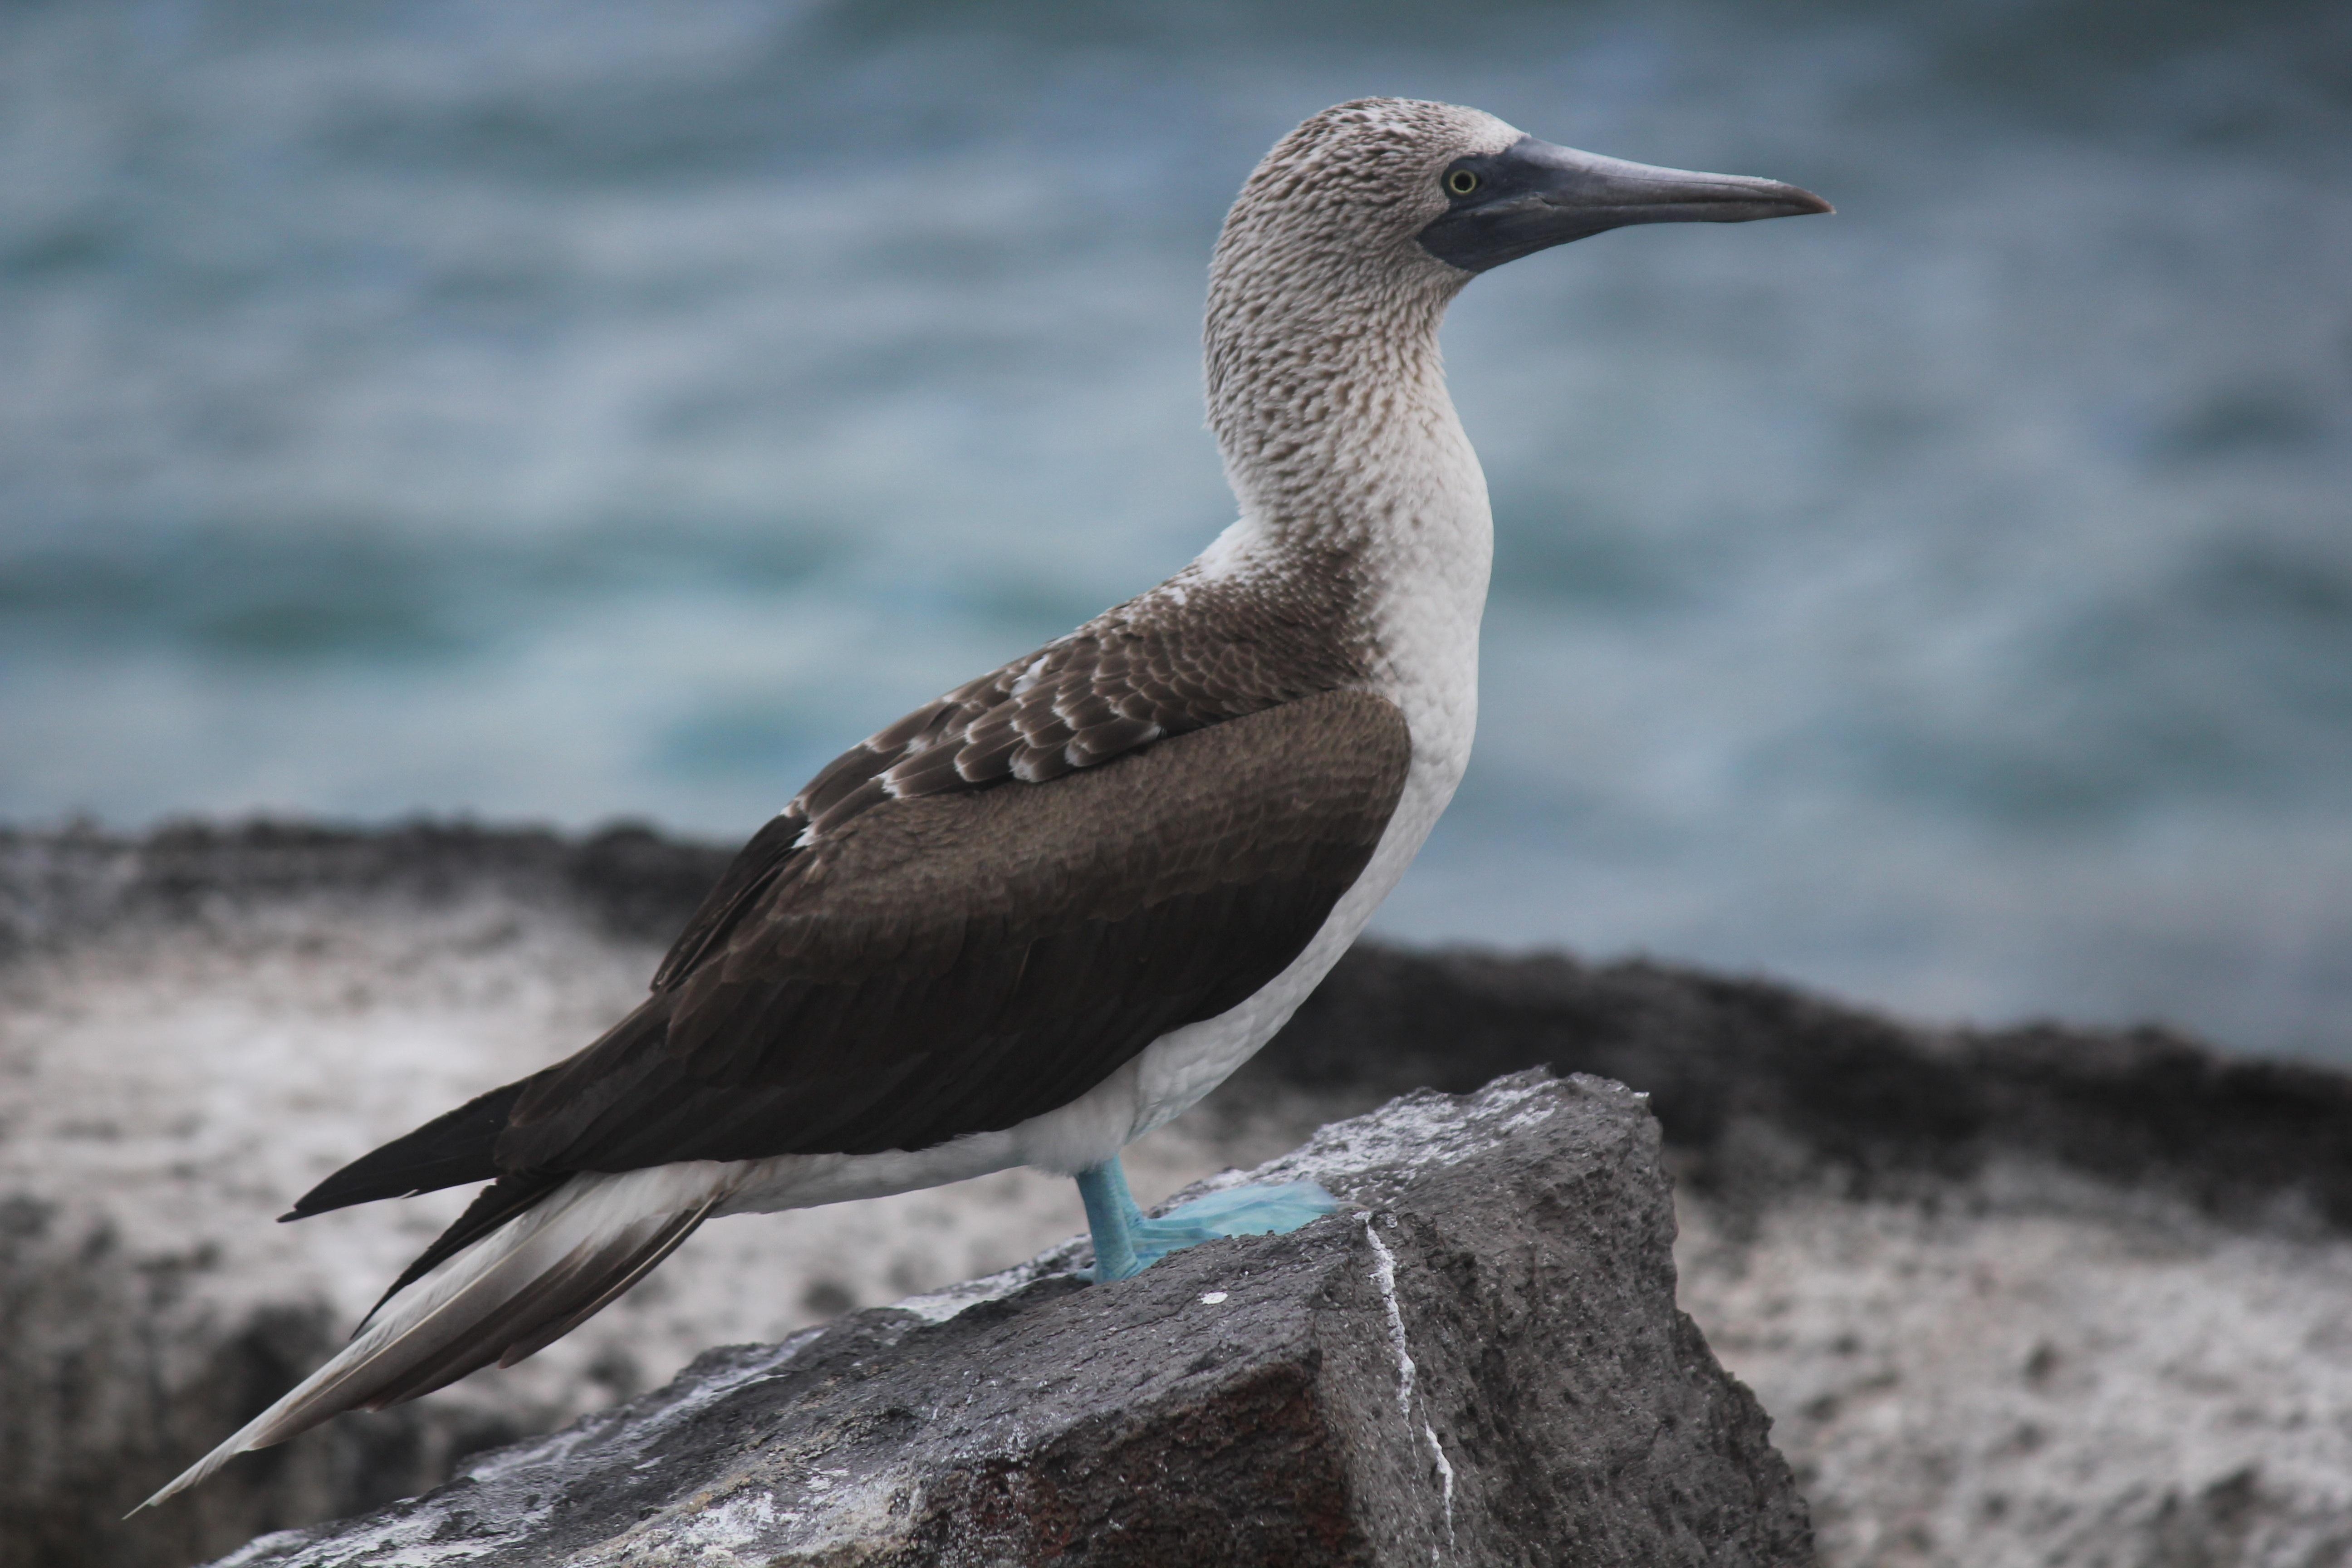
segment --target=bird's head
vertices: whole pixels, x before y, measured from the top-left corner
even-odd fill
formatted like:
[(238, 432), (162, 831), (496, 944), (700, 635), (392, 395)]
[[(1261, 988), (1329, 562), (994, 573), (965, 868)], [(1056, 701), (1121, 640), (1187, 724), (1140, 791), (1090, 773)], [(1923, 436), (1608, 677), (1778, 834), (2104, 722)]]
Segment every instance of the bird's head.
[(1203, 343), (1208, 414), (1244, 505), (1269, 515), (1284, 511), (1292, 489), (1320, 505), (1338, 477), (1372, 461), (1367, 453), (1341, 462), (1331, 443), (1361, 437), (1378, 447), (1390, 438), (1355, 416), (1403, 407), (1390, 393), (1410, 387), (1444, 400), (1435, 331), (1448, 301), (1477, 273), (1542, 249), (1622, 226), (1670, 222), (1736, 222), (1832, 210), (1816, 195), (1777, 181), (1650, 167), (1548, 144), (1478, 110), (1421, 100), (1367, 98), (1316, 113), (1274, 147), (1248, 179), (1225, 221), (1213, 263)]
[(1829, 212), (1830, 205), (1803, 189), (1776, 181), (1654, 167), (1551, 145), (1482, 111), (1433, 101), (1368, 98), (1336, 106), (1309, 118), (1273, 148), (1248, 180), (1227, 218), (1213, 271), (1219, 291), (1263, 288), (1276, 279), (1295, 297), (1300, 289), (1450, 298), (1472, 275), (1546, 248), (1623, 226), (1673, 222), (1730, 222)]

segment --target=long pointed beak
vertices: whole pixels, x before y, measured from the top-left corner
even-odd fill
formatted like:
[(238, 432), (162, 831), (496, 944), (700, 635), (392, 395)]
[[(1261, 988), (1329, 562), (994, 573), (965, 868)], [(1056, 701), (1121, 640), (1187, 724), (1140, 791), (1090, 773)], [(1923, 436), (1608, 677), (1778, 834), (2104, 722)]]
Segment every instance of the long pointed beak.
[(1794, 185), (1760, 178), (1697, 173), (1642, 164), (1549, 144), (1528, 136), (1499, 154), (1459, 160), (1444, 174), (1453, 200), (1449, 210), (1421, 231), (1420, 243), (1433, 254), (1466, 271), (1480, 272), (1542, 249), (1623, 226), (1675, 222), (1740, 222), (1834, 211), (1823, 199)]

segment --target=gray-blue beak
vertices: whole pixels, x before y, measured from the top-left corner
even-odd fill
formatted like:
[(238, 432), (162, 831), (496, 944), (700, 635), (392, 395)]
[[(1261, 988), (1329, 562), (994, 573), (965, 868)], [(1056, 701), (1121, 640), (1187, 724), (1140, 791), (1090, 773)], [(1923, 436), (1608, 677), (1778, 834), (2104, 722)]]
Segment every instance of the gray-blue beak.
[(1439, 175), (1452, 205), (1418, 236), (1423, 247), (1450, 264), (1475, 274), (1549, 247), (1622, 226), (1672, 222), (1734, 222), (1832, 212), (1828, 202), (1799, 187), (1772, 180), (1689, 172), (1631, 163), (1524, 138), (1501, 153), (1457, 159)]

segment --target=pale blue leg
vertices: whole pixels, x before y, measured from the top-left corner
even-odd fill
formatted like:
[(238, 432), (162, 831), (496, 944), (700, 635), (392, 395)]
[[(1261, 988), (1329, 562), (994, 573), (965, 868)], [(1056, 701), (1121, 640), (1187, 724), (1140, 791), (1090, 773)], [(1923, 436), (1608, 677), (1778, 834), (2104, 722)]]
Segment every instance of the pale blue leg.
[(1097, 1259), (1093, 1275), (1097, 1280), (1124, 1279), (1139, 1272), (1146, 1264), (1139, 1258), (1135, 1246), (1135, 1228), (1143, 1219), (1131, 1198), (1118, 1158), (1115, 1154), (1111, 1160), (1080, 1173), (1076, 1177)]
[(1154, 1219), (1143, 1216), (1130, 1195), (1119, 1160), (1116, 1157), (1076, 1176), (1097, 1258), (1094, 1277), (1099, 1280), (1129, 1278), (1171, 1252), (1220, 1237), (1287, 1233), (1338, 1209), (1338, 1199), (1311, 1182), (1234, 1188), (1209, 1194)]

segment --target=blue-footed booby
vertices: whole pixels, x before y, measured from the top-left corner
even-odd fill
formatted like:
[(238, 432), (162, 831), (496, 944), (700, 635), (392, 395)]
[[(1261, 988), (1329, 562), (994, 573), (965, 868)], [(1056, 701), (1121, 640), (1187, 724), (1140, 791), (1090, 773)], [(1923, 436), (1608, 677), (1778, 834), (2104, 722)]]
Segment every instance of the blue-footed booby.
[(1138, 1214), (1119, 1171), (1120, 1148), (1196, 1104), (1273, 1036), (1357, 936), (1415, 855), (1463, 776), (1475, 725), (1478, 634), (1493, 549), (1486, 485), (1444, 381), (1437, 334), (1447, 304), (1477, 272), (1559, 244), (1632, 224), (1743, 221), (1831, 210), (1788, 184), (1648, 167), (1544, 143), (1484, 112), (1437, 103), (1373, 98), (1323, 110), (1284, 137), (1247, 179), (1215, 245), (1204, 327), (1207, 409), (1240, 518), (1166, 583), (885, 727), (830, 764), (748, 843), (667, 954), (642, 1005), (575, 1056), (471, 1101), (349, 1165), (298, 1201), (289, 1218), (478, 1181), (489, 1185), (390, 1289), (345, 1349), (150, 1501), (349, 1409), (380, 1409), (538, 1352), (617, 1298), (709, 1218), (892, 1194), (1027, 1163), (1078, 1178), (1101, 1279), (1117, 1279), (1205, 1237), (1292, 1229), (1333, 1205), (1315, 1188), (1228, 1191), (1152, 1221)]

